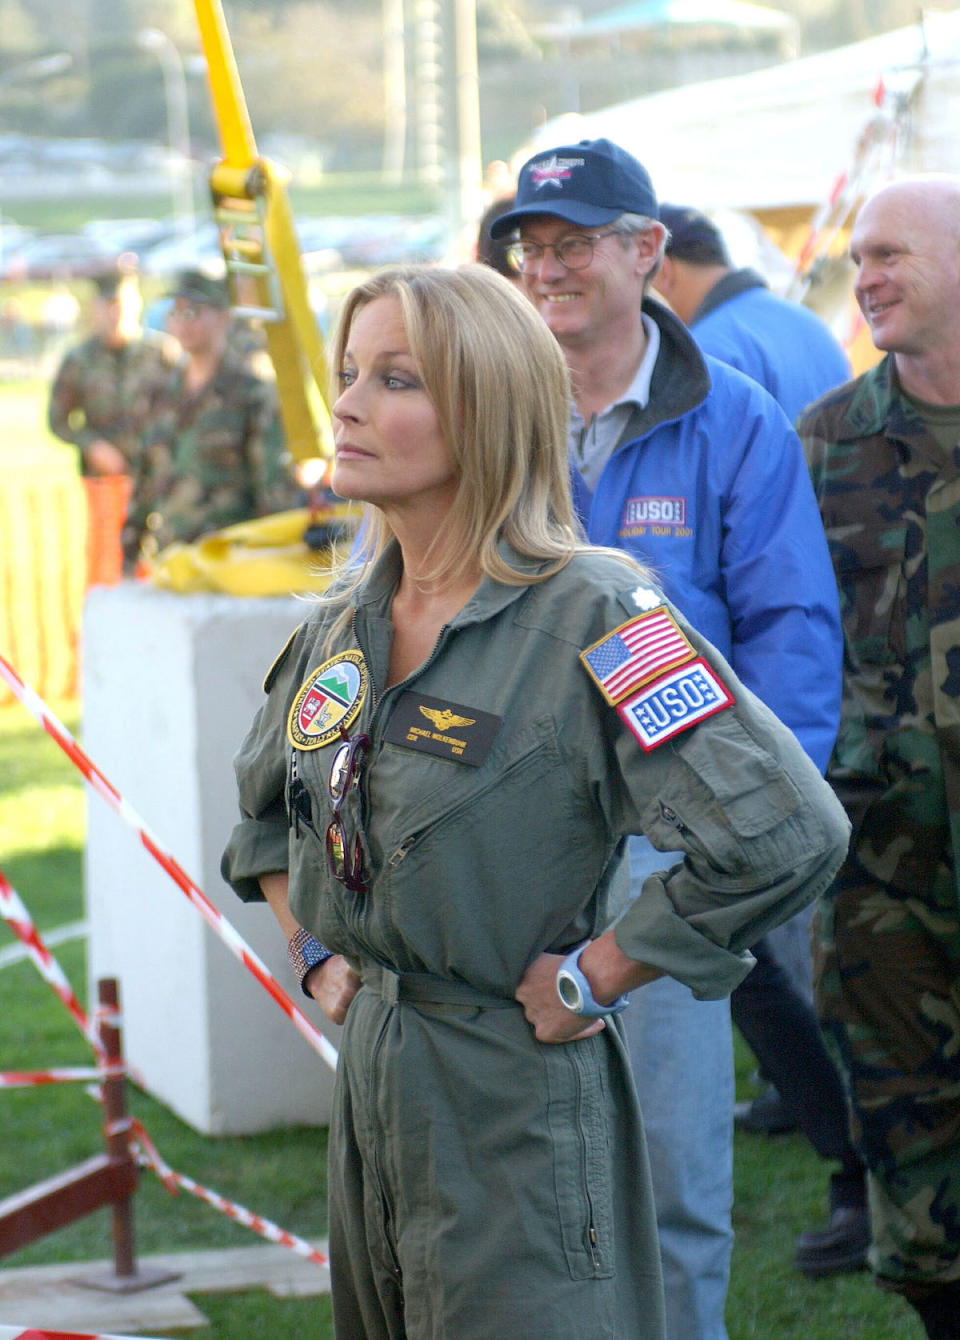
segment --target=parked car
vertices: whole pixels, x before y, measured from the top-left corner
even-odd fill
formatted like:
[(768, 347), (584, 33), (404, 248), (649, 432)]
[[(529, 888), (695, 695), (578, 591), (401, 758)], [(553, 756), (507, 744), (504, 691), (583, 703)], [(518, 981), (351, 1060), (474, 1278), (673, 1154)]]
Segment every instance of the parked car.
[(28, 238), (4, 255), (0, 277), (17, 281), (60, 279), (89, 277), (99, 272), (116, 256), (116, 252), (104, 248), (95, 240), (81, 233), (43, 234)]

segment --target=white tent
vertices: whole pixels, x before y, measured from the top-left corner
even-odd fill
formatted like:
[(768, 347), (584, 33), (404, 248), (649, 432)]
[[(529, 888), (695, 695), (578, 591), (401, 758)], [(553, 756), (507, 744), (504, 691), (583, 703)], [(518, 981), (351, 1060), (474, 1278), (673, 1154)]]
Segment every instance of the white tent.
[(567, 29), (569, 36), (600, 34), (624, 34), (645, 31), (668, 31), (686, 29), (735, 29), (741, 32), (764, 32), (794, 36), (797, 28), (796, 21), (784, 12), (744, 0), (632, 0), (626, 3), (599, 12)]
[[(849, 173), (858, 156), (858, 146), (871, 123), (885, 143), (889, 170), (960, 172), (960, 9), (945, 13), (927, 12), (922, 23), (843, 48), (737, 76), (663, 91), (591, 113), (554, 118), (539, 128), (531, 150), (605, 135), (632, 151), (649, 169), (659, 197), (708, 209), (746, 209), (755, 213), (809, 211), (827, 200), (841, 173)], [(882, 80), (882, 98), (878, 107), (874, 96)]]

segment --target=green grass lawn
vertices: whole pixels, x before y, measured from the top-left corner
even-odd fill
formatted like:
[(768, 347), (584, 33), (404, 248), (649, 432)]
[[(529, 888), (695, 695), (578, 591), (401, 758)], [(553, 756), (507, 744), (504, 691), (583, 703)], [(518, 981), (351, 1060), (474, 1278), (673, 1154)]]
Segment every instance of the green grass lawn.
[[(303, 186), (293, 182), (286, 188), (294, 214), (319, 216), (380, 214), (421, 215), (438, 212), (442, 207), (442, 192), (412, 180), (397, 184), (385, 183), (379, 172), (329, 173), (317, 185)], [(43, 231), (60, 232), (78, 229), (91, 219), (166, 218), (170, 210), (169, 194), (161, 191), (139, 195), (75, 195), (62, 199), (38, 198), (13, 202), (3, 211), (6, 220)], [(208, 204), (202, 184), (198, 183), (197, 195), (198, 213), (201, 217)]]

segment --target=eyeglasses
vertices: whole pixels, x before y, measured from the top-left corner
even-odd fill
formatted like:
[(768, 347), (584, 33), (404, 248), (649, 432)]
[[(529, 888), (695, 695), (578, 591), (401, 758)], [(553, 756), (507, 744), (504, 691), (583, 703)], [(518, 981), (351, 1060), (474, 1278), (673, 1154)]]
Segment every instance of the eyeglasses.
[(349, 890), (358, 893), (368, 893), (368, 886), (363, 878), (363, 849), (359, 829), (355, 833), (351, 846), (341, 814), (344, 803), (350, 792), (359, 780), (362, 754), (369, 746), (369, 736), (362, 734), (350, 739), (342, 729), (343, 742), (334, 755), (328, 780), (328, 792), (333, 805), (333, 814), (326, 833), (326, 852), (330, 873)]
[(552, 250), (560, 264), (568, 270), (575, 271), (587, 268), (593, 259), (595, 245), (604, 238), (615, 234), (615, 229), (595, 234), (570, 234), (555, 244), (543, 244), (522, 240), (511, 243), (505, 251), (512, 267), (522, 273), (539, 265), (542, 261), (545, 251)]
[(191, 321), (199, 320), (209, 309), (207, 304), (184, 303), (178, 306), (171, 308), (168, 319)]

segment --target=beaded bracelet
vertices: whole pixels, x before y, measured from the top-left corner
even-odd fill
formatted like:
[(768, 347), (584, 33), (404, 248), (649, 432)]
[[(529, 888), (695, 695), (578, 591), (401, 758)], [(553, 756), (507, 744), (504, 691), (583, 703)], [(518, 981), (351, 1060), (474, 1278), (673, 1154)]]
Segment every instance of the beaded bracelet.
[(299, 928), (288, 942), (287, 951), (288, 960), (304, 994), (312, 999), (311, 993), (306, 989), (305, 979), (313, 968), (322, 964), (334, 956), (332, 951), (323, 946), (316, 938), (303, 928)]

